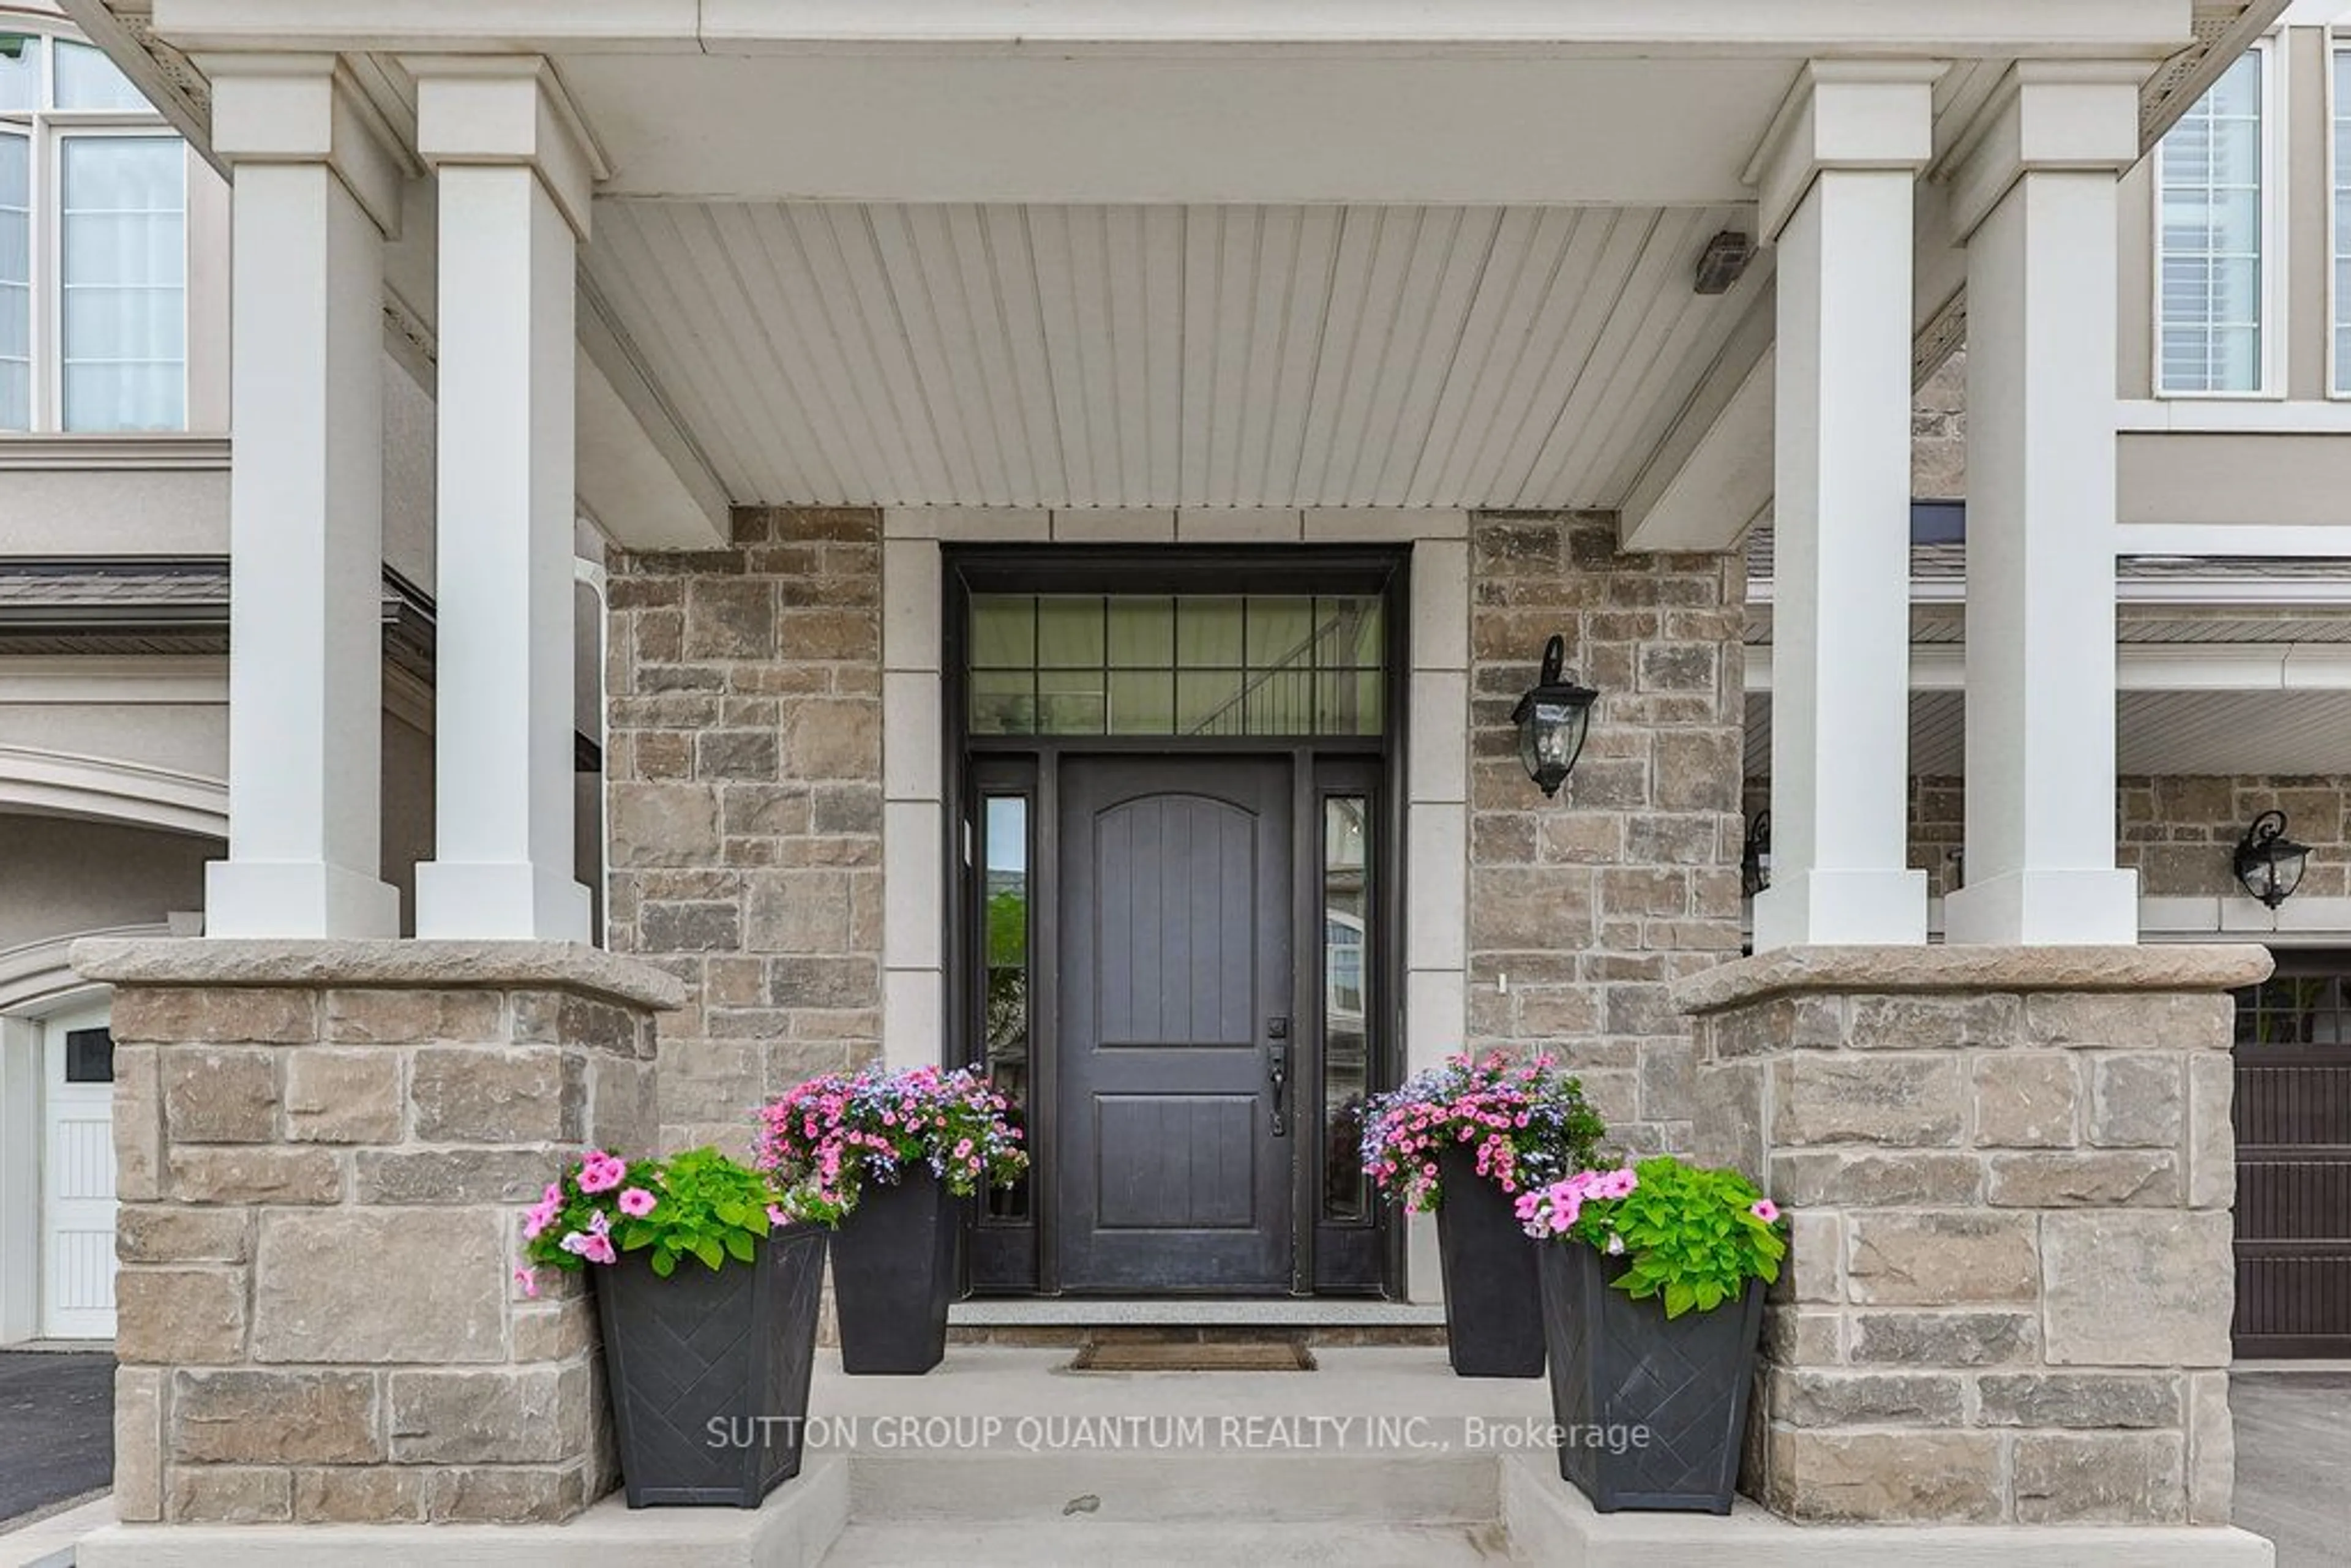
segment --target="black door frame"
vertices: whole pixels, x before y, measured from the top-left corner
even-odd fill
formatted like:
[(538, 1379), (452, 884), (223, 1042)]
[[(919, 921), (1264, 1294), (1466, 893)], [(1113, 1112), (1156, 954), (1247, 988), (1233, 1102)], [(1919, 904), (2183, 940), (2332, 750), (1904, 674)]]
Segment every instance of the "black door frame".
[[(1029, 961), (1031, 977), (1058, 973), (1060, 761), (1064, 755), (1182, 754), (1290, 757), (1298, 835), (1293, 841), (1295, 959), (1293, 1019), (1299, 1020), (1298, 1082), (1317, 1106), (1311, 1144), (1323, 1144), (1321, 977), (1311, 959), (1321, 951), (1320, 802), (1333, 786), (1375, 779), (1374, 904), (1378, 926), (1364, 964), (1374, 996), (1373, 1091), (1396, 1082), (1404, 1059), (1405, 778), (1409, 677), (1409, 547), (943, 546), (941, 626), (945, 817), (943, 884), (947, 1006), (942, 1065), (972, 1063), (979, 1057), (981, 875), (970, 862), (977, 795), (1008, 789), (1029, 796)], [(1374, 737), (972, 737), (967, 732), (969, 599), (974, 592), (1228, 594), (1238, 591), (1378, 594), (1384, 604), (1383, 732)], [(967, 1288), (980, 1294), (1060, 1294), (1050, 1167), (1058, 1151), (1055, 987), (1032, 981), (1029, 988), (1029, 1144), (1038, 1166), (1026, 1217), (998, 1219), (967, 1205)], [(1382, 1205), (1373, 1205), (1361, 1244), (1377, 1262), (1375, 1285), (1317, 1287), (1318, 1259), (1339, 1240), (1321, 1217), (1322, 1161), (1295, 1141), (1291, 1293), (1406, 1298), (1403, 1229)]]

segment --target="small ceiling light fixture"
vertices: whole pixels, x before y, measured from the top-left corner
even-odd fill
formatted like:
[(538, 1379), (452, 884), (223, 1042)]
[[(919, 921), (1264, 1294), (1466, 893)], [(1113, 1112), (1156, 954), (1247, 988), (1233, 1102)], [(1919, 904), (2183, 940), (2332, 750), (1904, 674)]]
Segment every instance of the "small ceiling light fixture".
[(1741, 858), (1742, 893), (1750, 899), (1770, 887), (1771, 869), (1771, 818), (1768, 809), (1756, 812), (1748, 824)]
[(2309, 848), (2284, 836), (2289, 822), (2283, 811), (2269, 809), (2255, 818), (2234, 851), (2235, 876), (2251, 895), (2273, 911), (2295, 892), (2305, 872)]
[(1717, 297), (1726, 294), (1744, 277), (1757, 252), (1752, 238), (1737, 231), (1722, 231), (1709, 240), (1698, 263), (1694, 283), (1695, 293), (1702, 297)]
[(1575, 764), (1586, 740), (1593, 706), (1600, 694), (1562, 673), (1566, 643), (1562, 636), (1553, 634), (1545, 646), (1538, 685), (1522, 695), (1511, 716), (1519, 733), (1520, 759), (1528, 773), (1547, 797), (1554, 799)]

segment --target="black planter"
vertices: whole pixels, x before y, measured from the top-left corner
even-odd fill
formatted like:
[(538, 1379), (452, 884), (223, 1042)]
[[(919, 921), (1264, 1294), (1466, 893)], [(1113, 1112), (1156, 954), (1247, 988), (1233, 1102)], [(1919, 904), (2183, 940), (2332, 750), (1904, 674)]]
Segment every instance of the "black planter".
[(1515, 1198), (1476, 1171), (1475, 1155), (1466, 1150), (1446, 1150), (1437, 1156), (1443, 1201), (1437, 1212), (1450, 1364), (1458, 1376), (1538, 1378), (1546, 1365), (1543, 1318), (1537, 1267), (1539, 1245), (1522, 1231), (1514, 1211)]
[(835, 1233), (831, 1252), (843, 1370), (853, 1375), (921, 1375), (944, 1359), (948, 1308), (956, 1285), (959, 1227), (955, 1200), (942, 1182), (925, 1166), (906, 1169), (896, 1186), (865, 1180), (855, 1206)]
[[(1763, 1306), (1763, 1283), (1751, 1281), (1743, 1300), (1669, 1321), (1659, 1299), (1635, 1300), (1609, 1284), (1626, 1265), (1580, 1243), (1559, 1240), (1539, 1244), (1541, 1281), (1562, 1476), (1583, 1490), (1600, 1512), (1631, 1510), (1729, 1512), (1739, 1469)], [(1645, 1431), (1646, 1443), (1625, 1440)]]
[(667, 1280), (653, 1274), (647, 1251), (628, 1252), (593, 1276), (628, 1507), (675, 1505), (756, 1507), (777, 1485), (799, 1472), (828, 1233), (812, 1226), (772, 1233), (748, 1265), (730, 1261), (716, 1271), (684, 1258)]

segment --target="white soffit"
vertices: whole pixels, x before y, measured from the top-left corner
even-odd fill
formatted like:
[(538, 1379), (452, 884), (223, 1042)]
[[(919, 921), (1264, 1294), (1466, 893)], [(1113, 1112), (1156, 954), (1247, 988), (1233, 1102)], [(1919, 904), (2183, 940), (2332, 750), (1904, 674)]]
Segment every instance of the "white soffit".
[(733, 495), (771, 504), (1109, 507), (1612, 507), (1750, 304), (1757, 279), (1710, 300), (1690, 287), (1697, 256), (1716, 231), (1752, 225), (1747, 208), (1007, 205), (651, 202), (601, 200), (586, 267), (599, 294)]

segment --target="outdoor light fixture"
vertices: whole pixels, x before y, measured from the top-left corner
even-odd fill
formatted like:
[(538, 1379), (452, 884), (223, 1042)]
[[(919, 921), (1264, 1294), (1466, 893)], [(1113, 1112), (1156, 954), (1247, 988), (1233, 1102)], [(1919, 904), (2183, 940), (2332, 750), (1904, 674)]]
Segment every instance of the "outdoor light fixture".
[(1599, 694), (1563, 674), (1565, 646), (1562, 636), (1552, 635), (1544, 649), (1539, 683), (1520, 698), (1511, 716), (1519, 733), (1520, 759), (1528, 773), (1548, 797), (1555, 797), (1575, 764), (1587, 737), (1592, 707)]
[(2284, 836), (2288, 822), (2283, 811), (2270, 809), (2256, 817), (2235, 849), (2234, 873), (2249, 894), (2273, 911), (2296, 891), (2306, 868), (2309, 848)]
[(1747, 827), (1741, 861), (1742, 894), (1751, 899), (1771, 886), (1771, 821), (1768, 810), (1756, 812)]
[(1756, 246), (1750, 236), (1734, 230), (1718, 233), (1708, 244), (1697, 265), (1693, 291), (1702, 297), (1718, 297), (1729, 292), (1747, 272), (1756, 254)]

